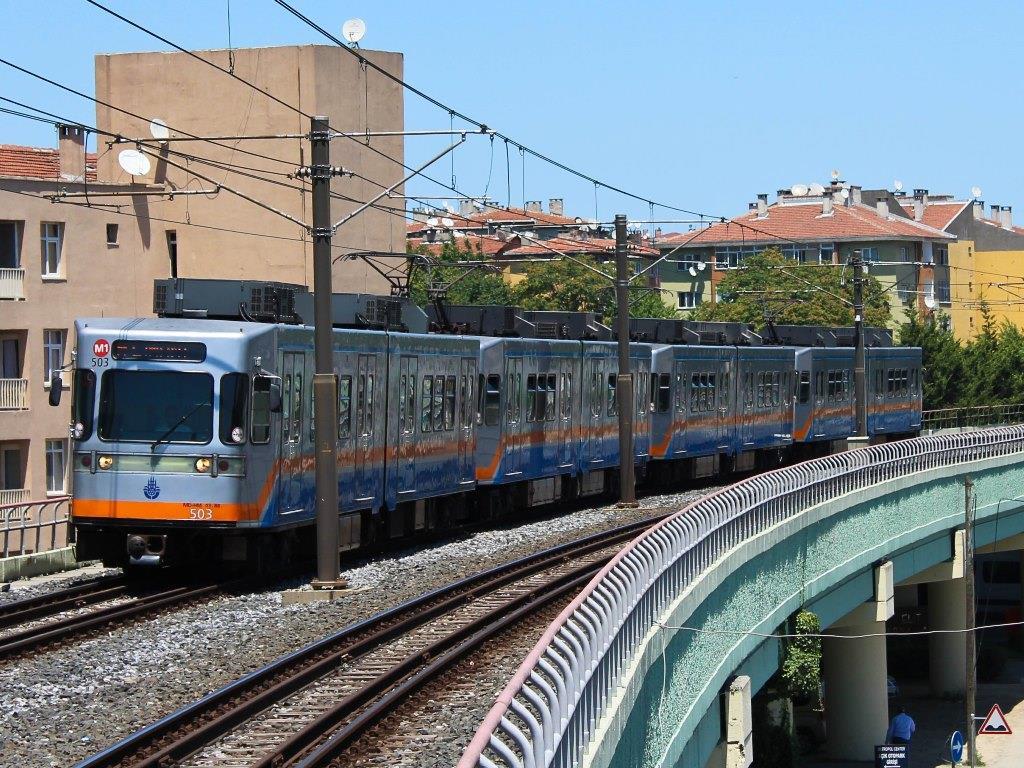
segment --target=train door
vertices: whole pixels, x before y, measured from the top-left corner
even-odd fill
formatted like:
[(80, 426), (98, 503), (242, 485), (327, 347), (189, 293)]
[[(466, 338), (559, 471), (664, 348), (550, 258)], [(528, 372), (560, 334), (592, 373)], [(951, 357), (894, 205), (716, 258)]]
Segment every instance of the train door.
[(400, 358), (399, 387), (399, 440), (397, 461), (398, 467), (398, 486), (397, 490), (399, 494), (416, 491), (416, 453), (415, 426), (418, 413), (416, 406), (418, 358), (411, 356), (404, 356)]
[(718, 381), (716, 382), (717, 396), (716, 424), (717, 446), (720, 450), (731, 452), (732, 432), (731, 420), (732, 408), (732, 380), (733, 362), (728, 359), (721, 359), (717, 367), (717, 375)]
[(281, 365), (282, 377), (282, 411), (280, 489), (280, 513), (285, 514), (303, 509), (302, 494), (303, 472), (302, 451), (303, 447), (302, 434), (304, 418), (303, 409), (303, 390), (305, 375), (305, 353), (283, 352)]
[(589, 361), (586, 372), (589, 380), (584, 385), (588, 387), (587, 409), (583, 415), (584, 420), (583, 429), (584, 459), (591, 463), (601, 463), (602, 459), (601, 444), (601, 431), (604, 406), (604, 373), (600, 358), (596, 358)]
[(744, 448), (754, 446), (754, 412), (756, 377), (759, 373), (754, 371), (752, 361), (748, 361), (743, 368), (742, 374), (737, 375), (742, 379), (737, 382), (738, 390), (736, 400), (737, 411), (740, 415), (740, 442)]
[(463, 358), (460, 363), (459, 392), (459, 481), (460, 485), (472, 484), (475, 478), (473, 440), (473, 424), (475, 415), (476, 399), (474, 391), (476, 380), (476, 364), (475, 360)]
[(375, 411), (379, 410), (376, 403), (375, 378), (376, 368), (374, 355), (359, 354), (357, 363), (356, 402), (356, 435), (354, 457), (354, 496), (357, 503), (373, 500), (373, 489), (374, 464), (373, 459)]
[(683, 360), (674, 360), (673, 365), (673, 376), (672, 380), (674, 412), (669, 427), (672, 433), (670, 444), (676, 446), (672, 453), (685, 453), (686, 449), (685, 439), (676, 440), (677, 435), (684, 437), (687, 423), (686, 410), (687, 406), (685, 366)]
[(521, 401), (523, 370), (523, 360), (519, 358), (506, 358), (506, 370), (505, 379), (507, 392), (506, 399), (505, 457), (504, 462), (506, 475), (517, 475), (522, 473), (521, 463), (522, 413), (522, 405)]
[(572, 466), (574, 459), (572, 452), (574, 441), (572, 418), (573, 408), (573, 374), (571, 361), (562, 359), (559, 364), (558, 381), (559, 392), (558, 401), (558, 460), (560, 468), (567, 468)]

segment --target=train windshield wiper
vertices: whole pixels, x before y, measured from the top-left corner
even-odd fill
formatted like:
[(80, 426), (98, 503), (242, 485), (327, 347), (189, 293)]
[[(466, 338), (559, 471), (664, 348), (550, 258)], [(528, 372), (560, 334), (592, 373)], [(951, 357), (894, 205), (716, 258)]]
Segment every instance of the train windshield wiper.
[(151, 451), (155, 450), (156, 446), (164, 442), (173, 432), (193, 415), (202, 407), (212, 405), (208, 402), (200, 402), (195, 405), (187, 412), (172, 426), (167, 430), (156, 440), (151, 445)]

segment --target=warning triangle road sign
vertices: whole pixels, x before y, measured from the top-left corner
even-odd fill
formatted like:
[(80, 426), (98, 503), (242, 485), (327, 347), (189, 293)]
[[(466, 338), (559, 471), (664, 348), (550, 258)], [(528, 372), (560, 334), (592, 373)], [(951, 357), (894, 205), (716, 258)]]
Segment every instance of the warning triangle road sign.
[(999, 705), (994, 704), (988, 714), (978, 731), (979, 735), (1011, 734), (1012, 731)]

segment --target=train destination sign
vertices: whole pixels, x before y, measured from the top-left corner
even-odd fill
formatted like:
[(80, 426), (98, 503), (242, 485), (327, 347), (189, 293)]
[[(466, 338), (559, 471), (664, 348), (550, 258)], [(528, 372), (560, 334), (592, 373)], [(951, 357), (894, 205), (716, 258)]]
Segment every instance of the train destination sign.
[(149, 361), (203, 362), (206, 357), (206, 345), (199, 342), (187, 342), (156, 340), (131, 340), (121, 339), (112, 342), (112, 357), (116, 360)]

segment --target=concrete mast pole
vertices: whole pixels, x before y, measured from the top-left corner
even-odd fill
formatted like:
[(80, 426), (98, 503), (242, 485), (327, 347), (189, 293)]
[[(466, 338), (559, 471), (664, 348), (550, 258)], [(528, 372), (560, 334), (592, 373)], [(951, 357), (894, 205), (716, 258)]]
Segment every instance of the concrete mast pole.
[(976, 679), (975, 606), (974, 543), (974, 521), (973, 478), (968, 474), (964, 481), (965, 492), (964, 578), (965, 582), (965, 659), (966, 669), (965, 692), (965, 713), (970, 760), (972, 768), (976, 765), (976, 733), (975, 718)]
[(636, 507), (633, 435), (634, 391), (630, 363), (630, 326), (628, 292), (629, 282), (627, 248), (627, 217), (623, 214), (617, 214), (614, 220), (616, 247), (616, 280), (618, 363), (618, 373), (616, 379), (616, 395), (618, 407), (619, 448), (620, 464), (620, 506)]

